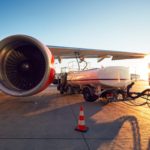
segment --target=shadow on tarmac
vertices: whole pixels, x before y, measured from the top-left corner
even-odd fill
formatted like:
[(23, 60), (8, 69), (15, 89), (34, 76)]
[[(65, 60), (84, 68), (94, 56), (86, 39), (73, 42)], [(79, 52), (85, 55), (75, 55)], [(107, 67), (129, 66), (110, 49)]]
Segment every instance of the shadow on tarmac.
[[(34, 118), (36, 116), (35, 120), (34, 120), (36, 124), (36, 129), (40, 122), (40, 121), (43, 115), (47, 115), (48, 116), (51, 111), (63, 110), (68, 109), (72, 109), (73, 112), (76, 117), (77, 120), (78, 116), (78, 109), (80, 105), (85, 105), (83, 106), (87, 109), (86, 116), (87, 122), (89, 125), (90, 130), (86, 133), (82, 133), (86, 141), (91, 140), (98, 140), (101, 142), (97, 142), (94, 146), (96, 149), (101, 147), (104, 143), (108, 143), (115, 139), (118, 134), (124, 123), (129, 122), (132, 130), (131, 133), (133, 140), (133, 150), (141, 150), (141, 144), (140, 131), (139, 127), (138, 122), (135, 116), (124, 116), (120, 117), (117, 119), (110, 122), (98, 123), (98, 124), (94, 122), (91, 118), (91, 116), (102, 110), (104, 106), (103, 106), (98, 103), (94, 103), (82, 102), (80, 96), (76, 95), (76, 100), (70, 100), (72, 96), (61, 95), (54, 93), (55, 94), (47, 95), (41, 95), (23, 99), (19, 98), (14, 101), (15, 100), (10, 100), (0, 105), (0, 113), (6, 112), (10, 114), (10, 118), (12, 113), (18, 114), (21, 115), (26, 118), (25, 121), (28, 122), (28, 119)], [(21, 130), (24, 130), (25, 125), (22, 124)], [(149, 150), (150, 148), (150, 140), (148, 146), (147, 150)], [(8, 125), (11, 129), (11, 124), (6, 124), (7, 127)], [(115, 149), (116, 148), (112, 147), (116, 145), (112, 145), (111, 149)], [(8, 105), (6, 106), (4, 108), (4, 105)], [(34, 130), (33, 128), (30, 130)], [(91, 146), (89, 143), (89, 147)], [(52, 121), (55, 122), (55, 120)], [(80, 100), (77, 99), (79, 98)]]
[(150, 150), (150, 138), (149, 140), (147, 150)]
[[(132, 130), (131, 129), (131, 133), (130, 133), (133, 139), (133, 143), (129, 143), (133, 148), (133, 150), (141, 150), (141, 142), (140, 131), (136, 117), (132, 116), (123, 116), (111, 122), (109, 122), (98, 124), (93, 127), (95, 131), (94, 133), (96, 137), (96, 139), (99, 139), (100, 141), (100, 142), (97, 146), (97, 148), (101, 147), (101, 145), (108, 143), (114, 140), (117, 136), (121, 128), (123, 127), (124, 123), (129, 122)], [(115, 145), (113, 143), (109, 149), (115, 149)], [(128, 132), (127, 134), (129, 134)], [(104, 140), (101, 140), (102, 139)], [(134, 145), (131, 145), (132, 144)]]

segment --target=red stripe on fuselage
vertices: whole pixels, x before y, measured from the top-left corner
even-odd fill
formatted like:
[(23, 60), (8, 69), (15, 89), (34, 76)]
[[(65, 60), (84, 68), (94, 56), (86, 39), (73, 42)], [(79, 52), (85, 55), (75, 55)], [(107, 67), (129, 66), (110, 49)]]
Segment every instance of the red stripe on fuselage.
[(113, 79), (108, 78), (104, 79), (88, 79), (76, 80), (67, 80), (70, 81), (84, 81), (95, 80), (93, 81), (98, 80), (114, 80), (118, 81), (119, 80), (124, 80), (122, 81), (126, 80), (130, 80), (128, 79)]

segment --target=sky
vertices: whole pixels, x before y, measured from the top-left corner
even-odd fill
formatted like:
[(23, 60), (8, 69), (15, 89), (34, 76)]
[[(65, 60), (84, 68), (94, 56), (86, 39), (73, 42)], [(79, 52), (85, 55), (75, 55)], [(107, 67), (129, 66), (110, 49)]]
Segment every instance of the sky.
[(17, 34), (26, 34), (34, 37), (38, 39), (44, 43), (44, 44), (62, 46), (80, 47), (87, 48), (95, 48), (109, 50), (114, 50), (136, 52), (150, 52), (150, 41), (149, 43), (150, 36), (150, 0), (1, 0), (0, 5), (0, 40), (10, 35)]

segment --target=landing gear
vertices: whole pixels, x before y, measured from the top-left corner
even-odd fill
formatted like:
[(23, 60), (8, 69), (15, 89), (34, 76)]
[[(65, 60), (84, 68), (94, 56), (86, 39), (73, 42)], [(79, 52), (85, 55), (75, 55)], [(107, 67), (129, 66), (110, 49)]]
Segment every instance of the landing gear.
[(85, 87), (84, 87), (82, 92), (83, 94), (83, 98), (84, 96), (85, 101), (92, 102), (96, 101), (98, 98), (97, 94), (96, 96), (94, 90), (92, 87), (88, 86), (87, 86)]
[(66, 92), (69, 96), (70, 95), (74, 93), (73, 87), (70, 85), (69, 84), (66, 88)]
[(61, 84), (59, 91), (60, 91), (60, 94), (64, 94), (64, 88)]
[(67, 73), (62, 74), (60, 76), (60, 80), (59, 78), (58, 83), (57, 90), (61, 91), (60, 92), (60, 94), (64, 94), (66, 90), (67, 78)]

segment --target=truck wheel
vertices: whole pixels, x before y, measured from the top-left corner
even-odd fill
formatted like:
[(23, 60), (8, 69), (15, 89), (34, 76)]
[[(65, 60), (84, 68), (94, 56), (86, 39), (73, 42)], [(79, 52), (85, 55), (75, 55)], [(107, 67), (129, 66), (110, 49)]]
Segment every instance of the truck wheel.
[(94, 90), (90, 87), (87, 87), (83, 88), (83, 96), (85, 100), (89, 102), (93, 102), (97, 100), (98, 97), (99, 96), (95, 95)]
[(66, 93), (69, 95), (73, 94), (73, 89), (71, 85), (68, 85), (67, 88)]

